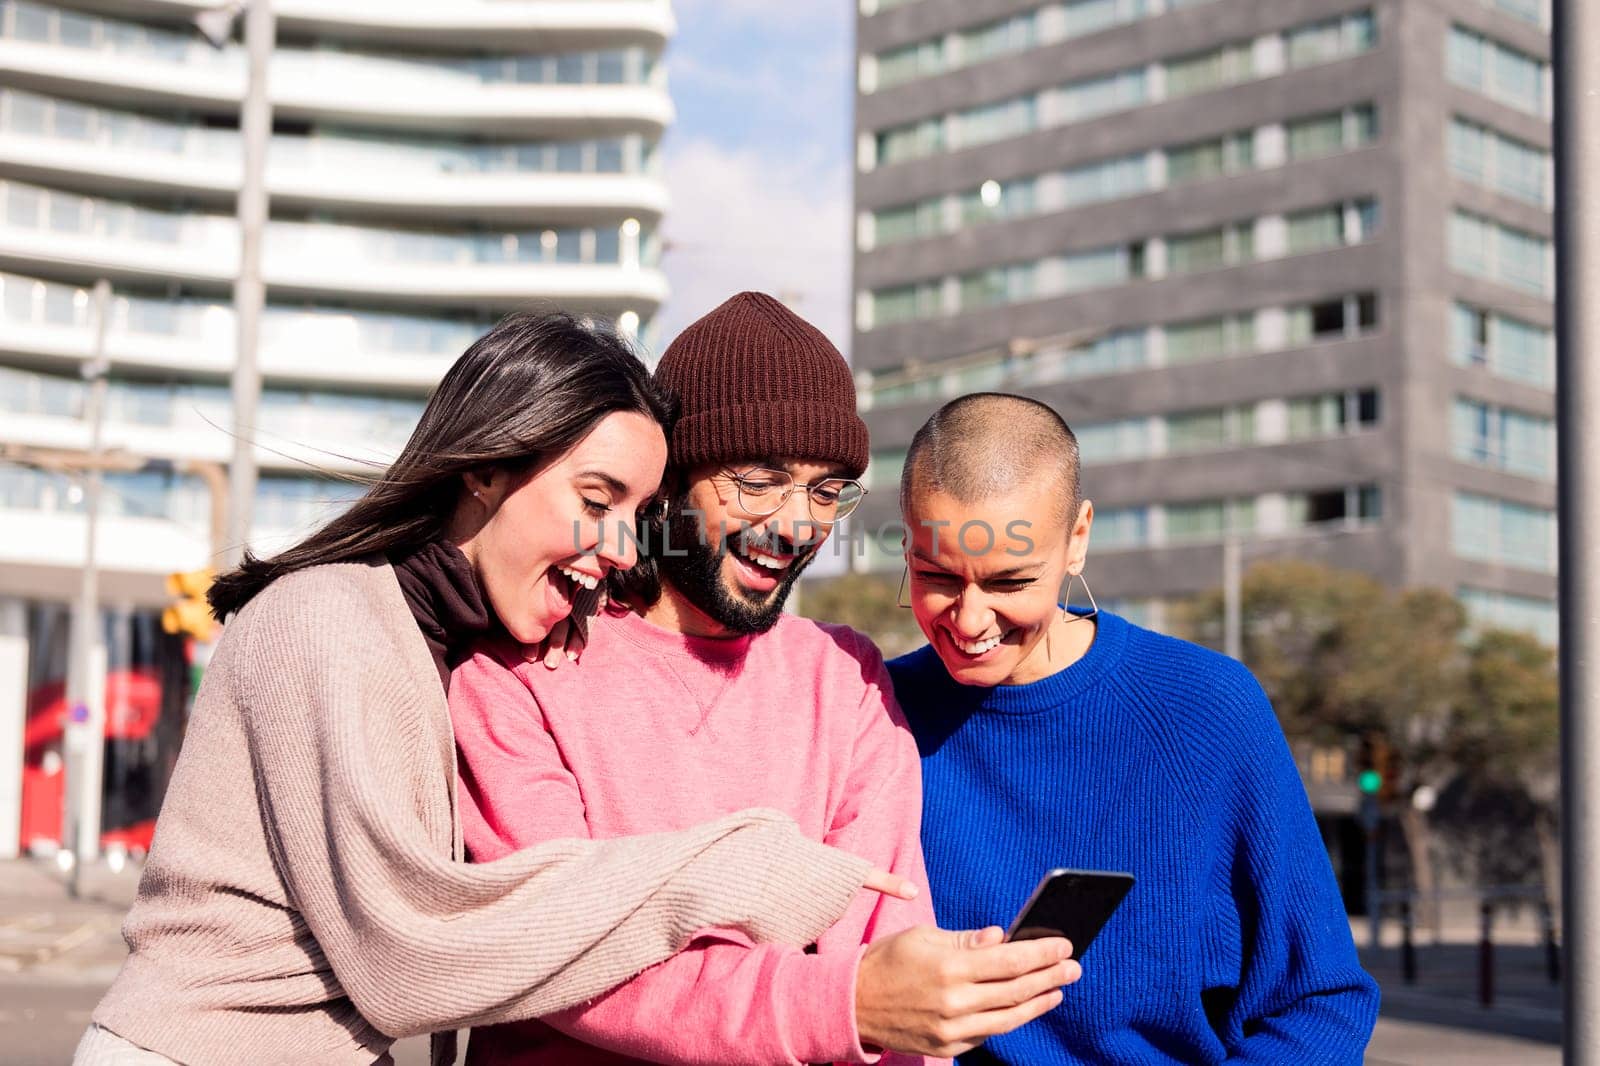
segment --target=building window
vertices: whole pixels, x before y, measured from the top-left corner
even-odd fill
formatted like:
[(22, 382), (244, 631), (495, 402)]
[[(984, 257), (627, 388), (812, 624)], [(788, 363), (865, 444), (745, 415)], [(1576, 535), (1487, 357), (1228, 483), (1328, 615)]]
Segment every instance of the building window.
[(1165, 504), (1164, 509), (1166, 541), (1176, 543), (1197, 541), (1218, 540), (1227, 535), (1248, 535), (1254, 532), (1256, 524), (1255, 499), (1216, 500)]
[(934, 199), (902, 206), (882, 209), (874, 214), (874, 237), (876, 245), (884, 245), (933, 236), (943, 231), (942, 201)]
[(1452, 170), (1464, 180), (1540, 206), (1550, 206), (1551, 158), (1549, 153), (1479, 124), (1457, 117), (1452, 120), (1448, 137), (1448, 153)]
[(1382, 496), (1380, 488), (1374, 484), (1338, 487), (1294, 494), (1288, 498), (1288, 517), (1291, 528), (1341, 523), (1352, 526), (1370, 524), (1382, 519)]
[(1452, 429), (1453, 453), (1462, 461), (1552, 482), (1555, 476), (1555, 427), (1552, 419), (1458, 396), (1453, 406)]
[(1556, 573), (1556, 519), (1553, 510), (1458, 491), (1453, 497), (1452, 520), (1452, 544), (1457, 555), (1465, 559), (1500, 564), (1551, 574)]
[(1541, 117), (1548, 116), (1547, 94), (1549, 75), (1548, 64), (1483, 35), (1459, 26), (1452, 26), (1447, 45), (1447, 70), (1450, 80), (1458, 85), (1479, 92), (1508, 106)]
[(1303, 254), (1362, 242), (1373, 235), (1377, 224), (1377, 208), (1374, 200), (1363, 200), (1345, 204), (1339, 204), (1294, 213), (1287, 216), (1287, 249), (1290, 254)]
[(1173, 236), (1167, 239), (1167, 269), (1169, 274), (1181, 274), (1240, 265), (1254, 260), (1253, 224), (1241, 223), (1210, 230)]
[(1039, 385), (1085, 377), (1120, 373), (1142, 368), (1149, 364), (1144, 329), (1115, 330), (1086, 343), (1070, 347), (1048, 346), (1040, 348), (1021, 363), (1012, 381), (1019, 385)]
[(900, 485), (904, 465), (908, 454), (905, 449), (891, 449), (871, 452), (868, 466), (863, 476), (864, 485), (870, 490), (897, 491)]
[(1373, 293), (1362, 293), (1293, 307), (1288, 311), (1288, 342), (1293, 345), (1358, 336), (1376, 329), (1378, 322), (1377, 296)]
[(1457, 365), (1481, 367), (1498, 376), (1544, 388), (1552, 388), (1554, 381), (1554, 341), (1551, 331), (1478, 307), (1457, 303), (1452, 308), (1451, 333), (1452, 356)]
[(877, 84), (879, 88), (887, 88), (923, 77), (939, 73), (946, 69), (946, 59), (943, 39), (938, 38), (931, 40), (919, 41), (881, 53), (877, 57)]
[(942, 118), (931, 118), (879, 132), (876, 138), (876, 157), (878, 165), (887, 165), (933, 154), (944, 150), (944, 123)]
[(1034, 298), (1037, 293), (1037, 263), (1022, 263), (993, 268), (961, 277), (959, 310), (965, 311), (1025, 301)]
[(1542, 295), (1550, 295), (1551, 250), (1549, 240), (1484, 217), (1457, 210), (1451, 216), (1449, 232), (1449, 255), (1451, 267), (1463, 273), (1477, 276), (1521, 290)]
[(1030, 215), (1036, 211), (1036, 181), (1032, 177), (1003, 182), (991, 181), (976, 189), (960, 194), (958, 200), (961, 222), (963, 226)]
[(1376, 23), (1372, 12), (1364, 11), (1291, 29), (1286, 35), (1286, 56), (1289, 67), (1300, 67), (1336, 60), (1368, 51), (1375, 46), (1377, 36)]
[(1295, 440), (1339, 435), (1377, 426), (1379, 419), (1379, 395), (1376, 389), (1360, 389), (1291, 398), (1288, 403), (1287, 439)]
[(1166, 149), (1167, 177), (1169, 184), (1212, 178), (1249, 170), (1253, 167), (1253, 134), (1247, 130), (1222, 137), (1173, 148)]
[(1466, 609), (1471, 620), (1478, 626), (1526, 632), (1552, 647), (1558, 643), (1559, 629), (1559, 605), (1553, 601), (1464, 586), (1457, 590), (1458, 598)]
[(1098, 509), (1095, 513), (1090, 539), (1097, 550), (1120, 550), (1145, 546), (1150, 543), (1149, 526), (1149, 508), (1142, 506)]
[(1032, 11), (978, 27), (962, 31), (956, 35), (956, 50), (963, 65), (976, 64), (1000, 56), (1028, 49), (1037, 43), (1036, 16)]
[(1249, 445), (1255, 441), (1255, 410), (1252, 405), (1186, 412), (1165, 416), (1166, 453), (1180, 454), (1224, 449)]
[(1166, 363), (1174, 365), (1229, 357), (1256, 351), (1255, 318), (1254, 314), (1237, 314), (1170, 324), (1164, 326)]
[(1479, 0), (1484, 6), (1494, 9), (1541, 28), (1547, 28), (1549, 24), (1548, 0)]
[(965, 110), (953, 116), (950, 148), (956, 149), (980, 145), (1017, 136), (1031, 132), (1036, 128), (1035, 100), (1031, 97), (1021, 97)]
[(1286, 124), (1287, 154), (1290, 161), (1314, 158), (1361, 147), (1373, 142), (1377, 135), (1376, 109), (1368, 104), (1343, 110), (1291, 121)]
[(1085, 464), (1092, 465), (1144, 458), (1151, 454), (1150, 421), (1146, 418), (1131, 418), (1109, 422), (1081, 425), (1074, 430), (1078, 443), (1080, 460)]
[(880, 326), (932, 317), (942, 312), (941, 284), (933, 281), (925, 281), (875, 291), (872, 296), (872, 321), (875, 326)]
[(1131, 155), (1084, 165), (1060, 172), (1064, 207), (1070, 207), (1136, 195), (1150, 190), (1149, 173), (1143, 155)]
[(1054, 111), (1060, 122), (1073, 122), (1138, 106), (1146, 101), (1146, 82), (1144, 68), (1138, 68), (1066, 84), (1048, 92), (1053, 93)]
[(1168, 60), (1165, 65), (1166, 97), (1174, 98), (1211, 90), (1250, 79), (1254, 76), (1253, 51), (1248, 41), (1226, 45), (1203, 52)]

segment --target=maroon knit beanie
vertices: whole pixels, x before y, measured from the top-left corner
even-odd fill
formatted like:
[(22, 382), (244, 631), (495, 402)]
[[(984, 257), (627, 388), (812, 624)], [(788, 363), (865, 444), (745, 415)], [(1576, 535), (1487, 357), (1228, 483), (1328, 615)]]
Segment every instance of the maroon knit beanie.
[(842, 464), (850, 477), (859, 477), (869, 463), (868, 429), (856, 412), (856, 395), (851, 372), (837, 348), (818, 330), (769, 295), (743, 291), (687, 327), (666, 350), (655, 372), (656, 381), (676, 394), (683, 406), (669, 443), (670, 463), (681, 468), (767, 456)]

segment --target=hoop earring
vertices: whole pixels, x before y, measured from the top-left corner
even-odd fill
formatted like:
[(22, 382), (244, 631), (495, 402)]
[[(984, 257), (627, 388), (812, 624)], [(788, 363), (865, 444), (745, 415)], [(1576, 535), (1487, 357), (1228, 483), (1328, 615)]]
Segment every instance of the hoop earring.
[(908, 565), (903, 568), (902, 578), (896, 600), (896, 606), (902, 609), (911, 609), (913, 605), (909, 602), (905, 602), (906, 598), (907, 586), (909, 571)]
[[(1080, 572), (1070, 575), (1062, 610), (1065, 621), (1089, 620), (1094, 618), (1101, 612), (1085, 576)], [(1072, 587), (1074, 581), (1081, 581), (1090, 604), (1091, 610), (1084, 614), (1073, 614), (1070, 610)]]

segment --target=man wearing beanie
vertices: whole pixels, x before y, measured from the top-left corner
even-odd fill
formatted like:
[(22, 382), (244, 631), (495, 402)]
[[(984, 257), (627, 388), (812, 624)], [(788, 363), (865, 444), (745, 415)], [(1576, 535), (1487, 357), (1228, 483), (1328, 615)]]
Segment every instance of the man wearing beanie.
[[(474, 1030), (467, 1059), (471, 1064), (770, 1063), (874, 1062), (937, 1062), (1041, 1014), (1059, 1002), (1059, 987), (1079, 975), (1061, 940), (997, 945), (995, 935), (934, 929), (919, 841), (921, 802), (919, 758), (877, 649), (855, 631), (782, 614), (785, 599), (836, 523), (860, 501), (869, 443), (846, 362), (822, 333), (767, 295), (741, 292), (687, 328), (667, 350), (655, 374), (682, 401), (681, 417), (669, 435), (667, 522), (649, 533), (629, 604), (594, 620), (581, 661), (555, 670), (530, 662), (519, 647), (485, 647), (453, 674), (449, 697), (460, 756), (463, 834), (473, 859), (484, 862), (545, 840), (663, 832), (748, 806), (777, 808), (795, 819), (803, 832), (910, 879), (921, 891), (910, 901), (866, 895), (810, 949), (753, 943), (738, 933), (704, 929), (687, 950), (586, 1006), (544, 1020)], [(526, 707), (526, 716), (507, 715), (506, 703)]]

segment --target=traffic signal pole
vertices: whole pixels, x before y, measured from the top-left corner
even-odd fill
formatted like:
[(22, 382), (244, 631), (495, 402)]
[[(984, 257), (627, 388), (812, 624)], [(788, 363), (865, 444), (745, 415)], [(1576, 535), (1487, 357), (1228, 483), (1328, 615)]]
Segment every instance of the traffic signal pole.
[(1558, 494), (1559, 501), (1561, 748), (1563, 874), (1561, 923), (1565, 954), (1564, 1062), (1571, 1066), (1600, 1066), (1600, 890), (1594, 867), (1600, 856), (1600, 688), (1600, 567), (1593, 558), (1600, 541), (1600, 438), (1593, 421), (1600, 416), (1600, 154), (1600, 4), (1578, 0), (1554, 0), (1552, 37), (1555, 80), (1554, 148), (1556, 167)]

